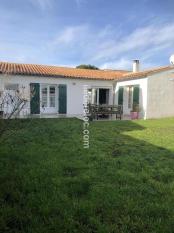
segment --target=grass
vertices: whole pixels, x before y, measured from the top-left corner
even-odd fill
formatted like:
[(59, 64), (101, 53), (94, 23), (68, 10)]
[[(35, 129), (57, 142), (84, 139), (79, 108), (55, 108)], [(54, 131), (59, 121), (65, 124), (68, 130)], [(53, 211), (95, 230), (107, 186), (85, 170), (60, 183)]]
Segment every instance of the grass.
[(10, 125), (10, 131), (6, 131), (0, 142), (0, 232), (27, 233), (93, 233), (97, 232), (102, 233), (172, 233), (174, 228), (174, 119), (139, 121), (91, 122), (90, 127), (90, 150), (83, 149), (82, 134), (82, 122), (75, 119), (34, 119), (32, 120), (11, 120)]

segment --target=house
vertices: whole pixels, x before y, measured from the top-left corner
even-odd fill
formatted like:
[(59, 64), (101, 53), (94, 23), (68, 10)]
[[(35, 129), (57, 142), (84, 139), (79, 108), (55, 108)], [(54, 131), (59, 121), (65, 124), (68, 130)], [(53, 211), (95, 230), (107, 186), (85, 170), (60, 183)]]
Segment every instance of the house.
[(130, 111), (132, 110), (133, 104), (139, 104), (140, 108), (140, 118), (146, 119), (151, 118), (156, 118), (174, 116), (174, 82), (172, 82), (174, 77), (174, 65), (167, 66), (144, 71), (139, 71), (139, 61), (135, 60), (133, 64), (133, 72), (122, 70), (91, 70), (42, 65), (30, 64), (18, 64), (14, 63), (0, 62), (0, 90), (12, 91), (19, 90), (29, 99), (28, 103), (23, 110), (21, 114), (27, 115), (34, 114), (56, 114), (79, 115), (83, 115), (83, 106), (84, 86), (88, 86), (89, 101), (94, 104), (110, 104), (123, 105), (123, 115), (130, 115)]

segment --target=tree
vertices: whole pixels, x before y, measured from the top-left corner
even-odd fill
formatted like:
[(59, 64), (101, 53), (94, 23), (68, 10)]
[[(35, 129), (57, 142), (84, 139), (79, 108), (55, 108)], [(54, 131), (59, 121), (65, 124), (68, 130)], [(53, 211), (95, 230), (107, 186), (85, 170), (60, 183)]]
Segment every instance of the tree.
[[(5, 93), (0, 93), (0, 114), (3, 118), (8, 119), (14, 118), (18, 116), (19, 116), (20, 113), (24, 108), (27, 102), (27, 100), (21, 96), (19, 92), (17, 90), (16, 92), (12, 94), (7, 92)], [(4, 109), (9, 109), (9, 108), (11, 109), (7, 111)]]
[(82, 65), (76, 66), (76, 68), (81, 69), (88, 69), (95, 70), (99, 70), (99, 68), (93, 65), (87, 64), (89, 65), (84, 64), (80, 64)]
[(0, 115), (2, 118), (9, 119), (18, 117), (26, 105), (28, 101), (28, 100), (24, 94), (23, 89), (22, 87), (20, 91), (19, 89), (11, 91), (7, 90), (0, 91)]
[(18, 90), (1, 90), (0, 93), (0, 118), (4, 118), (2, 119), (0, 119), (0, 137), (10, 128), (9, 123), (10, 123), (10, 119), (16, 118), (20, 116), (20, 114), (24, 109), (29, 100), (24, 94), (24, 93), (21, 87), (21, 90), (17, 89)]

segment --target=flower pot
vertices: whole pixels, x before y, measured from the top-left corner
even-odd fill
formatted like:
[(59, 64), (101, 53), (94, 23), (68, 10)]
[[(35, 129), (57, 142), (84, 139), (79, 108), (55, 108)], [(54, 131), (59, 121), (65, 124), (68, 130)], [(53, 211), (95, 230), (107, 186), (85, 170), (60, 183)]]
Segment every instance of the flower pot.
[(131, 119), (134, 120), (139, 118), (139, 112), (133, 112), (129, 113), (131, 114)]

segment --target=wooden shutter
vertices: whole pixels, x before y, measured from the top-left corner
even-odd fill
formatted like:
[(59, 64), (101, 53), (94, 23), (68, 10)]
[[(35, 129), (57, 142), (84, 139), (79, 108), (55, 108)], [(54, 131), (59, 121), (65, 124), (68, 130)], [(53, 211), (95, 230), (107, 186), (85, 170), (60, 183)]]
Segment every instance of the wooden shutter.
[(66, 114), (67, 112), (67, 86), (65, 85), (59, 85), (59, 113), (62, 114)]
[(118, 105), (123, 105), (123, 98), (124, 88), (123, 87), (119, 87), (118, 94)]
[(139, 96), (140, 90), (139, 86), (134, 86), (133, 93), (133, 104), (139, 104)]
[(30, 86), (30, 110), (31, 114), (40, 114), (40, 84), (38, 83), (31, 83)]

